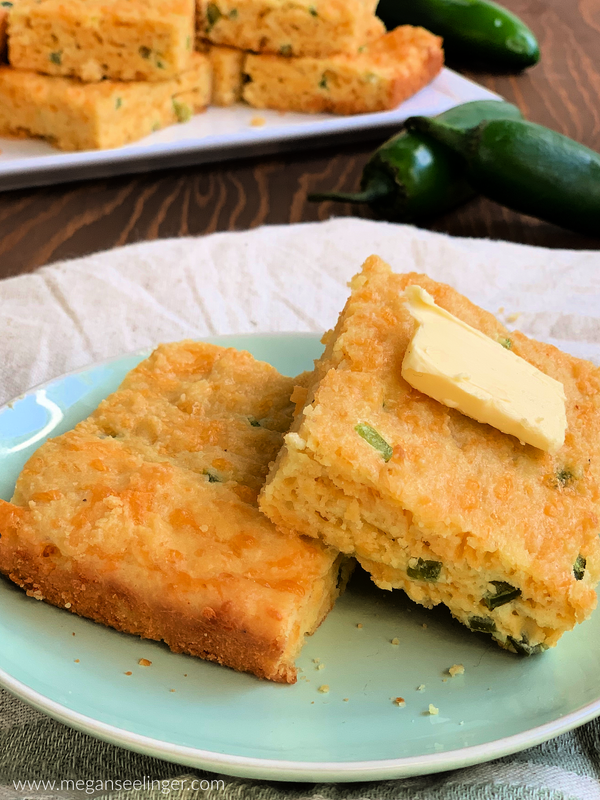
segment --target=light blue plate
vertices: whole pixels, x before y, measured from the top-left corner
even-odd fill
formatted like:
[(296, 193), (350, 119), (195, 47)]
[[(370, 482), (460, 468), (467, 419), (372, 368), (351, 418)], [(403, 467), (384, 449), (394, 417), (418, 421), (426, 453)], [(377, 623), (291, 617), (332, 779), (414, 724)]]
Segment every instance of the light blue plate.
[[(447, 770), (488, 760), (535, 745), (600, 715), (600, 614), (564, 637), (557, 648), (527, 660), (505, 652), (481, 636), (470, 633), (443, 610), (429, 612), (407, 600), (403, 594), (378, 591), (360, 574), (320, 629), (309, 640), (299, 660), (300, 679), (295, 686), (275, 685), (170, 651), (162, 645), (124, 635), (31, 599), (5, 579), (0, 579), (0, 683), (17, 696), (64, 723), (121, 746), (172, 761), (234, 775), (275, 780), (340, 781), (383, 779)], [(0, 411), (0, 497), (10, 499), (18, 473), (29, 456), (49, 436), (64, 432), (86, 416), (146, 354), (135, 354), (87, 368), (32, 391)], [(291, 376), (311, 367), (322, 347), (313, 335), (227, 336), (211, 341), (245, 349)], [(465, 674), (450, 679), (447, 669), (454, 664), (464, 664)], [(152, 660), (152, 667), (138, 667), (140, 657)], [(406, 707), (397, 707), (391, 698), (405, 697)], [(430, 703), (440, 709), (438, 715), (427, 714)], [(329, 693), (317, 690), (327, 683)], [(325, 666), (319, 671), (314, 658)]]

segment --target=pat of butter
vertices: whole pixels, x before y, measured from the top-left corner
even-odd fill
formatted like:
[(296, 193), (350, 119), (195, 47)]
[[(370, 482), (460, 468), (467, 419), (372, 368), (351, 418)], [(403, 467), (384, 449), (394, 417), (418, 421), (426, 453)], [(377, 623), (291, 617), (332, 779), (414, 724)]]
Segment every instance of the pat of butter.
[(482, 423), (486, 423), (535, 447), (551, 453), (558, 451), (564, 442), (566, 427), (565, 397), (563, 384), (548, 376), (500, 344), (438, 306), (428, 292), (415, 284), (405, 290), (407, 306), (418, 326), (402, 362), (402, 376), (411, 386), (438, 401)]

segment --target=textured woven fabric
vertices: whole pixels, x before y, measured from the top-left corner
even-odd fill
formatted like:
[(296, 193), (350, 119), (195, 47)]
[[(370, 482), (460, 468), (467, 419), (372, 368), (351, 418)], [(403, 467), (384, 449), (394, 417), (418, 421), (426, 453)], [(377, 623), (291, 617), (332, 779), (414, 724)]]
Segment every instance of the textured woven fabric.
[[(348, 219), (326, 223), (260, 229), (249, 233), (218, 234), (202, 239), (180, 239), (132, 246), (44, 268), (36, 273), (0, 282), (0, 403), (9, 400), (33, 385), (88, 363), (164, 341), (205, 335), (262, 331), (321, 331), (333, 325), (347, 295), (346, 283), (368, 254), (379, 253), (396, 271), (423, 270), (436, 279), (449, 282), (477, 303), (494, 312), (510, 326), (600, 364), (600, 252), (552, 251), (490, 241), (455, 239), (405, 226)], [(246, 780), (214, 775), (147, 758), (94, 739), (51, 720), (0, 690), (0, 800), (94, 798), (140, 800), (201, 798), (227, 800), (503, 800), (600, 800), (600, 723), (594, 722), (538, 747), (476, 767), (414, 779), (354, 784), (291, 784)], [(162, 784), (125, 792), (110, 791), (108, 781), (145, 779)], [(18, 781), (45, 782), (40, 785), (16, 785)]]

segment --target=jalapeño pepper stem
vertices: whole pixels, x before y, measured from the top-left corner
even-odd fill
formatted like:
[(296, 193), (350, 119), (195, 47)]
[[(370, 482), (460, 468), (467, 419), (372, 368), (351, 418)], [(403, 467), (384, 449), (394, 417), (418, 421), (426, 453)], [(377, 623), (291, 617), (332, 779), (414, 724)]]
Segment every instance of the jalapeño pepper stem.
[(333, 200), (342, 202), (359, 203), (364, 203), (369, 204), (374, 202), (383, 201), (391, 195), (394, 191), (393, 183), (384, 175), (374, 175), (371, 179), (362, 189), (362, 191), (354, 193), (338, 192), (313, 193), (308, 195), (308, 201), (318, 201)]

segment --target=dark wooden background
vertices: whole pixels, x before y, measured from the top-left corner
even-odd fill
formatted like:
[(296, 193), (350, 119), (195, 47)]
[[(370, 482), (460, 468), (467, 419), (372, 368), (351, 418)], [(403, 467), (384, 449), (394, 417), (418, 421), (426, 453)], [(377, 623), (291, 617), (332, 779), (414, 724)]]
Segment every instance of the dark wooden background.
[[(334, 188), (352, 191), (357, 187), (363, 165), (378, 142), (351, 146), (311, 149), (278, 156), (235, 161), (17, 191), (0, 192), (0, 278), (28, 272), (50, 262), (142, 240), (251, 228), (263, 224), (295, 223), (343, 215), (371, 216), (367, 208), (333, 203), (313, 204), (306, 201), (307, 192)], [(538, 35), (543, 59), (533, 68), (522, 74), (495, 74), (485, 69), (449, 64), (519, 106), (527, 118), (555, 129), (600, 151), (600, 0), (504, 0), (506, 6), (520, 15)], [(436, 220), (430, 228), (461, 236), (489, 237), (552, 247), (599, 248), (600, 239), (584, 237), (512, 212), (484, 199), (478, 199)]]

